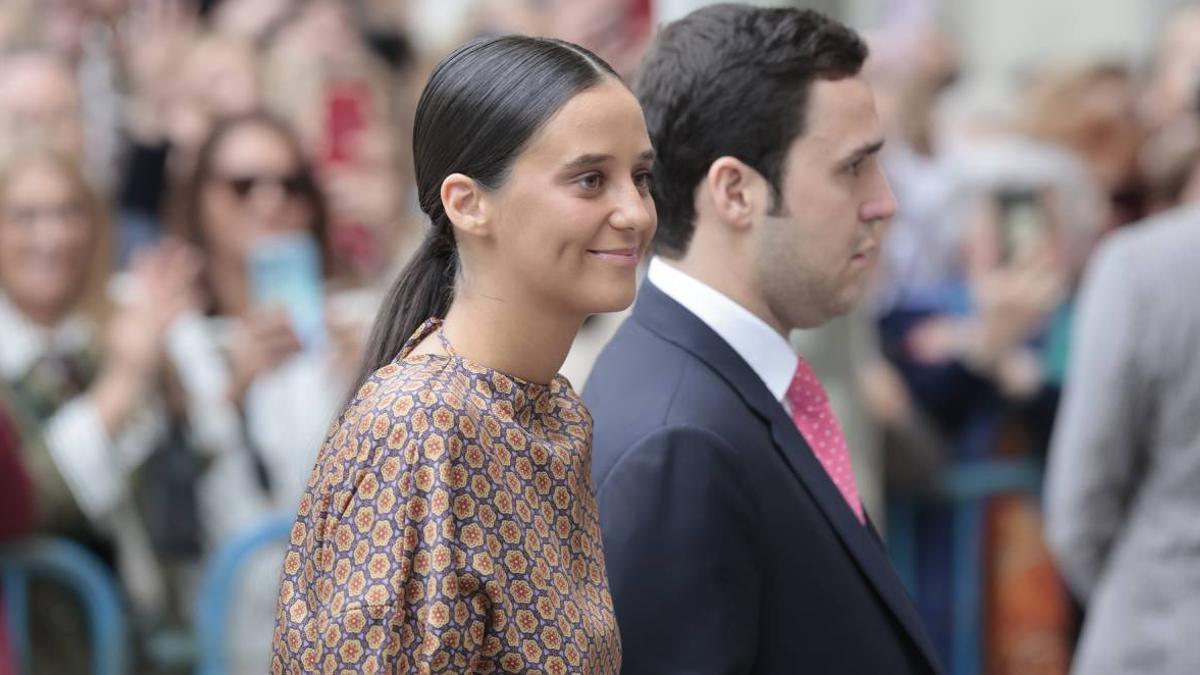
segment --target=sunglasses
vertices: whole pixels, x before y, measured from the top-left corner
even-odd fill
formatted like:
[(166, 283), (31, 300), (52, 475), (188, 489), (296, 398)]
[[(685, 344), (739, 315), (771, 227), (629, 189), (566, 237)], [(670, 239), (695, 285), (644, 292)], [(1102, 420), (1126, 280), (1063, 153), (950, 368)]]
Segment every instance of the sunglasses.
[(288, 197), (292, 198), (308, 194), (311, 190), (311, 184), (301, 172), (282, 176), (272, 175), (242, 175), (218, 177), (214, 180), (223, 184), (240, 200), (245, 200), (260, 187), (274, 187), (283, 191)]

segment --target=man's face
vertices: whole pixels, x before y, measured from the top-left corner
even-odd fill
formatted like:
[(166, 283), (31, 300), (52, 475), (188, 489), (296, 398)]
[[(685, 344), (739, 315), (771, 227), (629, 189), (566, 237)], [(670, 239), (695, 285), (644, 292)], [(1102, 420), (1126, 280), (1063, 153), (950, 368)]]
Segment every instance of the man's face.
[(73, 75), (66, 67), (51, 58), (38, 54), (16, 56), (0, 70), (0, 123), (12, 134), (37, 134), (61, 153), (73, 158), (81, 158), (84, 151), (84, 134), (78, 87)]
[(778, 202), (757, 227), (753, 249), (755, 274), (759, 292), (779, 324), (787, 328), (812, 328), (851, 310), (863, 295), (872, 276), (887, 221), (894, 215), (896, 203), (877, 156), (884, 137), (870, 87), (860, 76), (835, 81), (819, 80), (811, 84), (806, 129), (789, 147), (783, 169)]

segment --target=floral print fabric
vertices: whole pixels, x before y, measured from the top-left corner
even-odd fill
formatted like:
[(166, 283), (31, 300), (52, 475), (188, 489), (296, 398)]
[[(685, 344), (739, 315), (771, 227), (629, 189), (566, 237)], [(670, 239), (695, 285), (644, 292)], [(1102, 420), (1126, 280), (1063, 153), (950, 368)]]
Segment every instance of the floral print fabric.
[(597, 511), (590, 476), (591, 419), (578, 395), (561, 375), (548, 385), (529, 383), (451, 355), (411, 354), (413, 347), (440, 327), (433, 319), (417, 331), (394, 362), (376, 372), (359, 390), (323, 445), (292, 531), (281, 584), (273, 647), (272, 672), (439, 673), (618, 673), (620, 662), (619, 639), (605, 572)]

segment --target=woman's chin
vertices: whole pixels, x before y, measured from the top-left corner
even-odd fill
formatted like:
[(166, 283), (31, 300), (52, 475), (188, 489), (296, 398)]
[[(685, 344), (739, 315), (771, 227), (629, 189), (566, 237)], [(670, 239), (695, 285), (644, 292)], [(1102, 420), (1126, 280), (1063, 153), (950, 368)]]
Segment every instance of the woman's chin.
[(632, 305), (636, 297), (636, 285), (630, 284), (628, 288), (612, 289), (595, 297), (595, 302), (589, 303), (588, 314), (600, 314), (624, 311)]

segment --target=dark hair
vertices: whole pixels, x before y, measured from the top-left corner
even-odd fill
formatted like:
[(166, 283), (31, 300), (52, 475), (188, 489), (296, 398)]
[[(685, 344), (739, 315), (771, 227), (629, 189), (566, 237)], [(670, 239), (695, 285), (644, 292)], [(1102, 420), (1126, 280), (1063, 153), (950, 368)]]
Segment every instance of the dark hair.
[(418, 102), (414, 120), (413, 143), (414, 164), (420, 207), (431, 221), (426, 237), (387, 295), (372, 332), (357, 383), (361, 384), (376, 370), (392, 361), (410, 336), (430, 317), (443, 318), (450, 307), (458, 266), (457, 249), (452, 225), (444, 210), (439, 193), (444, 179), (455, 172), (467, 175), (486, 189), (497, 189), (505, 182), (510, 166), (537, 131), (574, 96), (606, 80), (620, 81), (614, 70), (600, 58), (579, 46), (559, 40), (518, 36), (477, 39), (458, 48), (436, 66)]
[(320, 245), (322, 269), (327, 276), (333, 272), (332, 244), (329, 231), (327, 205), (312, 168), (307, 160), (297, 135), (287, 122), (271, 113), (257, 110), (218, 119), (199, 149), (191, 172), (176, 203), (170, 206), (174, 212), (169, 217), (176, 235), (204, 250), (207, 246), (204, 237), (204, 225), (205, 211), (203, 201), (204, 189), (214, 177), (216, 154), (228, 137), (237, 130), (248, 127), (264, 128), (278, 135), (287, 145), (297, 164), (297, 173), (305, 199), (309, 202), (312, 212), (311, 232)]
[(653, 195), (660, 219), (654, 244), (657, 252), (668, 257), (681, 257), (687, 252), (695, 227), (694, 192), (713, 162), (724, 155), (737, 158), (761, 173), (771, 184), (777, 204), (786, 151), (793, 140), (804, 133), (809, 87), (814, 80), (836, 80), (858, 74), (867, 55), (867, 46), (853, 30), (814, 11), (721, 4), (702, 8), (663, 28), (643, 62), (635, 90), (645, 113), (649, 133), (656, 152)]

